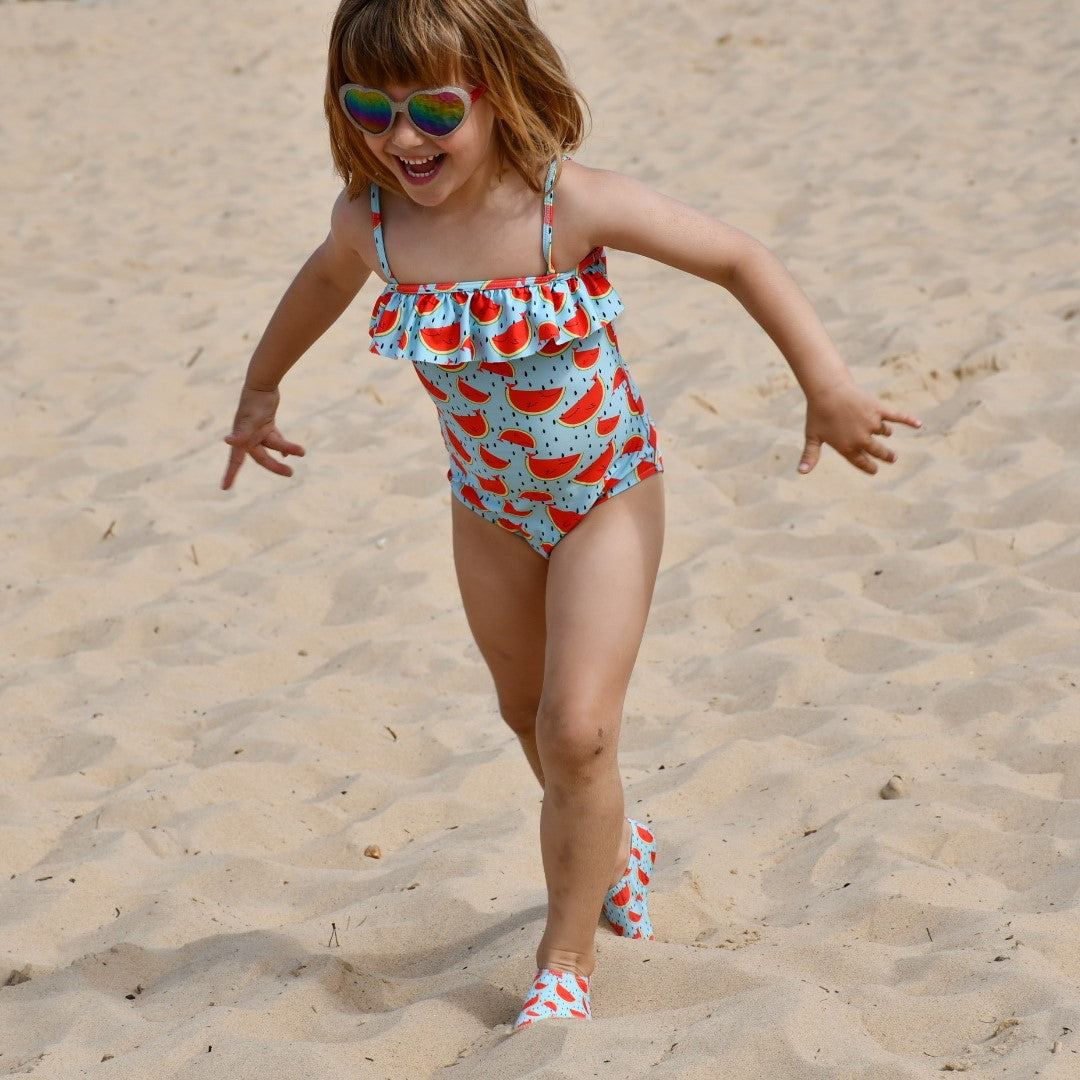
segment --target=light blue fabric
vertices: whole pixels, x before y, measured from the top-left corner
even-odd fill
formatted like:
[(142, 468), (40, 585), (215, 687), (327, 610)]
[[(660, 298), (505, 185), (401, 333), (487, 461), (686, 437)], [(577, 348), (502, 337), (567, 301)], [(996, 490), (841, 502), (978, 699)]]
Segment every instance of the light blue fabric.
[(378, 187), (371, 186), (371, 212), (375, 242), (387, 286), (377, 300), (371, 318), (372, 352), (411, 362), (435, 405), (450, 460), (449, 480), (456, 497), (483, 517), (520, 536), (545, 557), (594, 505), (662, 469), (656, 435), (639, 392), (620, 356), (613, 321), (624, 306), (608, 279), (605, 252), (596, 248), (573, 270), (556, 274), (551, 263), (556, 168), (553, 164), (546, 184), (542, 218), (542, 249), (549, 272), (539, 276), (483, 281), (403, 285), (395, 279), (386, 251)]

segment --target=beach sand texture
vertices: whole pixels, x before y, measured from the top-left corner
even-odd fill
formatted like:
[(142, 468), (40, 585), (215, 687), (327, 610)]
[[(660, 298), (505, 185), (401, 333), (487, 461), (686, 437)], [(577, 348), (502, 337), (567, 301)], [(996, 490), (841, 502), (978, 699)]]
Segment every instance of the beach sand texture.
[[(683, 1080), (915, 1080), (942, 1073), (1061, 1080), (1080, 1077), (1080, 741), (1078, 735), (1080, 524), (1080, 146), (1080, 15), (1071, 0), (788, 3), (540, 3), (539, 11), (593, 106), (595, 130), (580, 160), (622, 170), (757, 234), (792, 267), (866, 388), (922, 415), (925, 430), (895, 435), (900, 461), (871, 481), (829, 452), (811, 478), (797, 477), (803, 401), (780, 356), (748, 317), (717, 288), (616, 252), (611, 271), (628, 307), (619, 334), (661, 433), (667, 465), (668, 539), (654, 610), (628, 703), (621, 751), (629, 811), (654, 823), (661, 849), (652, 899), (659, 940), (644, 945), (601, 932), (592, 1024), (545, 1024), (508, 1039), (542, 926), (545, 898), (536, 842), (540, 792), (505, 728), (459, 607), (452, 572), (444, 454), (429, 403), (410, 370), (366, 353), (372, 286), (284, 383), (283, 430), (309, 449), (290, 482), (247, 465), (233, 493), (217, 491), (242, 366), (284, 285), (325, 231), (337, 185), (326, 148), (320, 86), (332, 3), (103, 0), (0, 3), (0, 370), (4, 388), (3, 569), (0, 575), (0, 984), (0, 1069), (45, 1078), (679, 1078)], [(901, 798), (878, 794), (896, 774)]]

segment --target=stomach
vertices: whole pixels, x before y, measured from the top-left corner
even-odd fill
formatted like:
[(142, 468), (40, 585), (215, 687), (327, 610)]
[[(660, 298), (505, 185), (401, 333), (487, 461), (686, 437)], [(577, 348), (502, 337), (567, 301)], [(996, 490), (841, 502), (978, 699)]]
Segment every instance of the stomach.
[(525, 517), (527, 512), (550, 507), (556, 514), (579, 515), (610, 493), (661, 468), (657, 437), (640, 392), (620, 355), (613, 326), (604, 325), (587, 338), (574, 341), (563, 353), (553, 356), (538, 354), (502, 361), (473, 361), (447, 366), (413, 364), (435, 406), (450, 461), (449, 476), (456, 494), (476, 510), (513, 522)]

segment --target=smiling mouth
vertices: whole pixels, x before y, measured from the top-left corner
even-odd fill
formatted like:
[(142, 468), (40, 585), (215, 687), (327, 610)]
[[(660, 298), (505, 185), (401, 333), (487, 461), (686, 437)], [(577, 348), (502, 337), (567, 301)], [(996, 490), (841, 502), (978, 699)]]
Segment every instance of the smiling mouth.
[(433, 178), (440, 168), (446, 154), (438, 154), (418, 159), (406, 159), (401, 157), (397, 159), (402, 170), (409, 179), (416, 181), (421, 181)]

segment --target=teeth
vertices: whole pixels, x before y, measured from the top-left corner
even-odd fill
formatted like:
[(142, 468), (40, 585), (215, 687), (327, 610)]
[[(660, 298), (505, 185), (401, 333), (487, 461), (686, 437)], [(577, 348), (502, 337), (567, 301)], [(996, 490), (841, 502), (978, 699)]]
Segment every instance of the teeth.
[(423, 179), (433, 177), (437, 171), (437, 167), (443, 156), (441, 153), (416, 159), (398, 157), (403, 169), (407, 175), (415, 179)]

